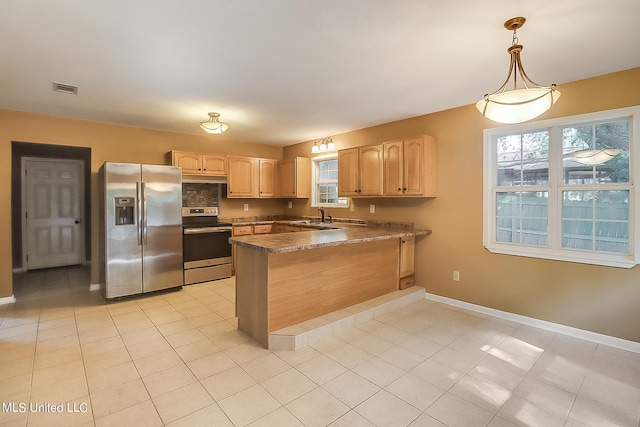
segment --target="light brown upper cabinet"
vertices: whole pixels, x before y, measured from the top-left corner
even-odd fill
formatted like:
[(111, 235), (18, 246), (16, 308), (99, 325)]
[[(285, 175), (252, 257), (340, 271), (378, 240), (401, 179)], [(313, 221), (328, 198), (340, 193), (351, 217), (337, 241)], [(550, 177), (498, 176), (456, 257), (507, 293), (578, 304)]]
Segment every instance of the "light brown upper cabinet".
[(338, 151), (338, 193), (340, 197), (375, 196), (383, 196), (383, 144), (346, 149)]
[(222, 155), (197, 153), (177, 151), (171, 151), (172, 161), (172, 165), (182, 167), (182, 171), (183, 175), (227, 176), (227, 165), (226, 156)]
[(430, 136), (421, 136), (403, 140), (384, 143), (384, 196), (413, 196), (436, 197), (437, 151), (436, 140)]
[(259, 196), (259, 162), (257, 158), (249, 157), (228, 156), (228, 198), (255, 198)]
[(259, 169), (259, 197), (264, 198), (270, 198), (277, 197), (277, 187), (276, 183), (277, 167), (277, 160), (269, 159), (258, 159)]
[(278, 172), (279, 196), (283, 198), (310, 198), (311, 158), (298, 157), (280, 160), (278, 163)]

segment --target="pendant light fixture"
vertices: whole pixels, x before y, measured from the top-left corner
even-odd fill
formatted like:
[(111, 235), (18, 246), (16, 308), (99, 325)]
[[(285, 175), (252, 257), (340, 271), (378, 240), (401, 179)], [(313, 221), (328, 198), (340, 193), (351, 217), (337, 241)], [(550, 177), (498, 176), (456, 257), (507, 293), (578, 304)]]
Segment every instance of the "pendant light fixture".
[(205, 132), (215, 134), (220, 134), (226, 131), (230, 126), (219, 121), (220, 114), (213, 112), (209, 112), (209, 120), (205, 122), (201, 122), (200, 126)]
[[(511, 58), (509, 72), (506, 79), (500, 88), (491, 94), (485, 94), (482, 100), (477, 102), (476, 107), (484, 116), (495, 122), (510, 124), (525, 122), (535, 118), (547, 111), (558, 99), (561, 94), (556, 88), (555, 84), (548, 86), (542, 86), (536, 83), (526, 74), (521, 61), (520, 53), (524, 47), (518, 41), (516, 30), (522, 27), (527, 19), (523, 17), (516, 17), (505, 22), (504, 27), (508, 30), (513, 31), (512, 45), (507, 50)], [(506, 90), (512, 75), (513, 77), (513, 90)], [(523, 88), (518, 88), (518, 74), (522, 80)]]

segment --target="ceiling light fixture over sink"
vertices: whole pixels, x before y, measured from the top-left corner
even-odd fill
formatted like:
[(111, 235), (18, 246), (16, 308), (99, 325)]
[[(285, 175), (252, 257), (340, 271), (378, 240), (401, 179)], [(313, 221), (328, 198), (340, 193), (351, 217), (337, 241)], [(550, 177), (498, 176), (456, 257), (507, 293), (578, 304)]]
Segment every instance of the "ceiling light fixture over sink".
[(208, 133), (216, 134), (220, 134), (226, 131), (230, 126), (219, 121), (220, 113), (211, 112), (207, 115), (209, 115), (209, 120), (205, 122), (201, 122), (200, 127)]
[[(507, 50), (511, 58), (509, 72), (506, 79), (500, 88), (491, 94), (485, 94), (482, 100), (477, 102), (476, 107), (485, 117), (499, 123), (511, 124), (525, 122), (535, 118), (547, 111), (559, 98), (561, 94), (556, 88), (555, 84), (548, 86), (542, 86), (534, 82), (526, 73), (522, 65), (520, 53), (524, 47), (518, 43), (516, 30), (524, 25), (526, 19), (522, 17), (516, 17), (504, 22), (505, 29), (513, 31), (512, 45)], [(506, 91), (507, 85), (513, 75), (513, 90)], [(519, 74), (525, 88), (518, 89), (517, 78)]]

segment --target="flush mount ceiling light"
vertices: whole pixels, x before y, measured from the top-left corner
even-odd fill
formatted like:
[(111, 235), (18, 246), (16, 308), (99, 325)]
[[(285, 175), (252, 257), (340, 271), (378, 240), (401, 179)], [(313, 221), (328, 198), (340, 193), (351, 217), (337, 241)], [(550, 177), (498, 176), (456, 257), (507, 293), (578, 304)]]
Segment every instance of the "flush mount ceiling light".
[[(550, 108), (559, 98), (561, 94), (556, 88), (555, 84), (548, 86), (542, 86), (534, 82), (526, 73), (522, 65), (520, 53), (524, 47), (518, 43), (516, 30), (524, 25), (526, 19), (522, 17), (516, 17), (505, 22), (504, 27), (508, 30), (513, 31), (512, 45), (507, 50), (511, 58), (509, 72), (506, 79), (500, 88), (491, 94), (487, 94), (476, 104), (476, 108), (486, 117), (495, 122), (510, 124), (525, 122), (539, 116)], [(513, 90), (506, 90), (512, 75), (513, 77)], [(519, 74), (524, 88), (518, 89), (517, 78)]]
[(582, 150), (573, 152), (568, 154), (567, 157), (571, 158), (576, 161), (583, 164), (590, 165), (596, 165), (604, 163), (612, 159), (616, 156), (622, 152), (618, 149), (597, 149), (595, 150)]
[(327, 137), (329, 138), (324, 138), (320, 140), (320, 144), (318, 146), (318, 141), (315, 141), (311, 151), (313, 153), (318, 153), (322, 152), (333, 151), (336, 149), (335, 144), (332, 140), (332, 137)]
[(208, 133), (216, 134), (220, 134), (226, 131), (230, 126), (219, 121), (220, 114), (213, 112), (209, 112), (209, 120), (205, 122), (201, 122), (200, 127)]

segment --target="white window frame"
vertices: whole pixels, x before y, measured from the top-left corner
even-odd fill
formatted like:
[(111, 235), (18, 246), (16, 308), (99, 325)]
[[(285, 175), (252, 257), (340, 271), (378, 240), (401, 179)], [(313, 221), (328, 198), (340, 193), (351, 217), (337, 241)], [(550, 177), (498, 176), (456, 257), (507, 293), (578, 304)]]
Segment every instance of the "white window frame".
[(318, 173), (317, 166), (319, 161), (336, 160), (338, 159), (337, 153), (330, 154), (319, 156), (312, 158), (311, 177), (311, 201), (310, 206), (313, 207), (341, 208), (349, 208), (351, 201), (349, 198), (338, 197), (341, 199), (345, 199), (348, 201), (344, 204), (336, 203), (322, 203), (318, 202), (317, 187), (317, 181)]
[[(483, 244), (490, 252), (495, 253), (572, 262), (617, 267), (630, 268), (640, 263), (640, 223), (636, 206), (640, 198), (639, 186), (634, 183), (640, 178), (640, 106), (612, 110), (494, 128), (483, 130)], [(587, 124), (593, 122), (619, 119), (630, 118), (629, 153), (629, 182), (623, 184), (597, 184), (593, 186), (595, 190), (620, 189), (629, 190), (629, 254), (623, 254), (562, 248), (562, 191), (569, 187), (562, 183), (562, 138), (557, 129), (561, 126)], [(548, 204), (548, 246), (538, 246), (496, 241), (496, 194), (507, 187), (497, 187), (496, 138), (504, 135), (542, 131), (549, 130), (549, 185), (537, 191), (549, 191)], [(536, 191), (525, 187), (520, 191)]]

